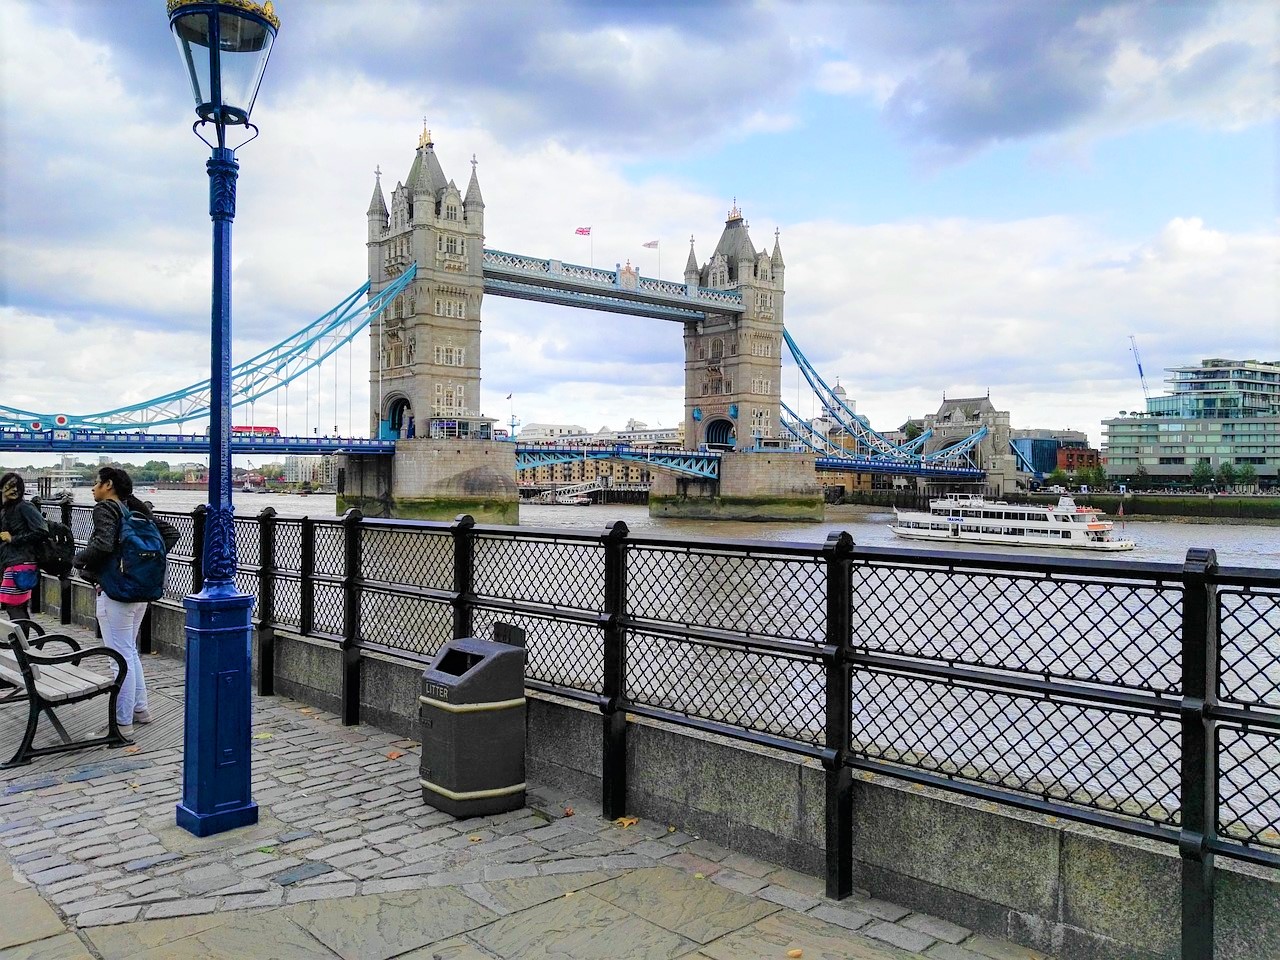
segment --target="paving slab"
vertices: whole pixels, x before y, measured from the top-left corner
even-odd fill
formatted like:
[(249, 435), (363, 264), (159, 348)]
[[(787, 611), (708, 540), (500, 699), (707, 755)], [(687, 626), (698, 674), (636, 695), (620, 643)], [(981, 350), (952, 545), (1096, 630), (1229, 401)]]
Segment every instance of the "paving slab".
[(914, 960), (918, 955), (866, 940), (841, 927), (804, 914), (783, 910), (701, 948), (700, 955), (715, 960), (776, 960), (799, 948), (805, 960)]
[(58, 935), (65, 931), (65, 925), (57, 914), (33, 888), (16, 889), (5, 897), (3, 906), (5, 922), (0, 928), (0, 949), (34, 942)]
[(708, 879), (696, 879), (684, 871), (661, 867), (636, 870), (592, 888), (590, 893), (648, 921), (696, 942), (705, 944), (776, 912), (780, 907), (714, 884)]
[(0, 960), (95, 960), (76, 935), (66, 932), (59, 935), (31, 943), (11, 947), (0, 951)]
[(472, 938), (482, 947), (503, 960), (670, 960), (686, 955), (696, 944), (587, 893), (560, 898), (498, 920), (472, 934)]
[(385, 960), (435, 941), (445, 939), (493, 920), (498, 915), (450, 887), (425, 890), (360, 896), (329, 901), (304, 903), (284, 908), (283, 914), (345, 960)]

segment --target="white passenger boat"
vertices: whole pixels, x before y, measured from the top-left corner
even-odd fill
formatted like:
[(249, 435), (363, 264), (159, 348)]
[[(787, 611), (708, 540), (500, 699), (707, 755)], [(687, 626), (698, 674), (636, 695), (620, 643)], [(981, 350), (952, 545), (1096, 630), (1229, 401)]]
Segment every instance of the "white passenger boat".
[(896, 519), (890, 530), (896, 535), (908, 539), (945, 541), (949, 542), (1106, 551), (1132, 550), (1136, 543), (1127, 539), (1113, 539), (1113, 523), (1097, 508), (1077, 505), (1071, 496), (1061, 496), (1056, 507), (990, 501), (979, 495), (958, 494), (930, 501), (929, 512), (895, 509)]

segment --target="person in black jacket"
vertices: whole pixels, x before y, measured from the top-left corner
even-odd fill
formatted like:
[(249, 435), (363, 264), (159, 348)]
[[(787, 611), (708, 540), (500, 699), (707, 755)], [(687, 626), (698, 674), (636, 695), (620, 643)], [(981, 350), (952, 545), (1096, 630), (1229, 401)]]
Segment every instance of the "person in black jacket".
[[(142, 514), (154, 522), (164, 541), (166, 553), (177, 543), (180, 535), (176, 528), (153, 515), (148, 505), (134, 496), (132, 479), (124, 469), (108, 466), (99, 468), (98, 479), (92, 489), (95, 505), (92, 515), (93, 531), (86, 546), (74, 557), (73, 565), (84, 579), (96, 584), (99, 574), (116, 550), (123, 505), (134, 513)], [(137, 638), (147, 606), (147, 602), (125, 602), (114, 600), (97, 585), (96, 615), (105, 645), (120, 653), (127, 663), (126, 679), (117, 698), (117, 724), (122, 734), (130, 737), (135, 723), (151, 723), (142, 663), (137, 651)]]
[(29, 602), (33, 586), (39, 581), (35, 559), (35, 546), (49, 535), (45, 518), (25, 497), (25, 486), (22, 477), (13, 471), (0, 476), (0, 612), (12, 619), (29, 617)]

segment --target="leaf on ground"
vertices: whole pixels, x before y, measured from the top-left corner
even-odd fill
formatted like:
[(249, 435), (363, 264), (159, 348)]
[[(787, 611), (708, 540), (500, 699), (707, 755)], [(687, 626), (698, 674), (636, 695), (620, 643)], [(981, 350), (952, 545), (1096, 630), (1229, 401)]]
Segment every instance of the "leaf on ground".
[(273, 734), (269, 732), (262, 732), (260, 733), (253, 734), (252, 739), (255, 740), (262, 740), (271, 739), (273, 736)]
[(672, 833), (676, 832), (676, 827), (672, 825), (669, 825), (667, 829), (668, 829), (668, 833)]
[(298, 712), (304, 714), (312, 714), (316, 712), (315, 708), (309, 707), (301, 707)]
[(257, 852), (264, 854), (273, 854), (276, 850), (276, 846), (264, 846), (257, 848)]
[(479, 835), (472, 835), (468, 837), (469, 841), (473, 843), (477, 842), (481, 842), (483, 838)]
[(801, 958), (803, 955), (803, 950), (797, 948), (787, 951), (787, 958)]
[(698, 872), (694, 874), (694, 879), (705, 879), (705, 873)]
[(624, 829), (636, 825), (638, 822), (638, 818), (625, 816), (619, 818), (614, 821), (614, 824)]
[(386, 752), (385, 756), (389, 759), (394, 760), (401, 758), (405, 755), (402, 751), (393, 750)]
[(565, 817), (571, 817), (575, 815), (575, 811), (573, 807), (567, 805), (564, 809), (564, 813)]
[(132, 790), (137, 790), (140, 788), (140, 784), (136, 782), (129, 782), (128, 787)]
[(140, 751), (140, 747), (136, 745), (127, 748), (122, 752), (129, 754), (135, 754)]

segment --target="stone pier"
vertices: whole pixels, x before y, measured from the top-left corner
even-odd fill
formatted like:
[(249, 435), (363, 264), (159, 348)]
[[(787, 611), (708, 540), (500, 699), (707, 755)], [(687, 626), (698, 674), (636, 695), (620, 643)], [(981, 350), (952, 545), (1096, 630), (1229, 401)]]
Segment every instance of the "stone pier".
[(733, 451), (722, 456), (719, 481), (686, 478), (661, 470), (653, 470), (649, 504), (650, 516), (672, 518), (756, 521), (822, 521), (824, 512), (822, 491), (816, 475), (814, 454), (788, 452)]

